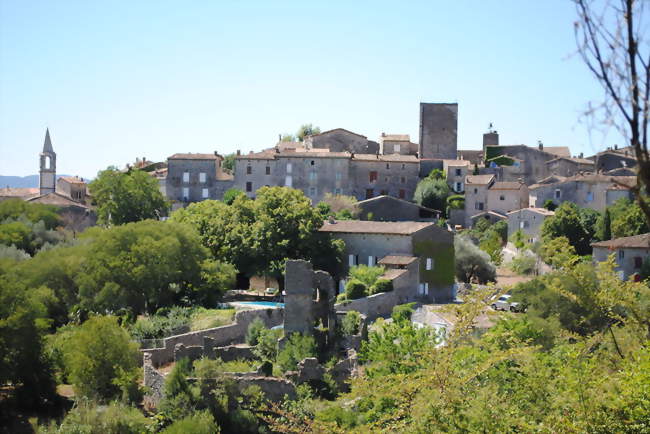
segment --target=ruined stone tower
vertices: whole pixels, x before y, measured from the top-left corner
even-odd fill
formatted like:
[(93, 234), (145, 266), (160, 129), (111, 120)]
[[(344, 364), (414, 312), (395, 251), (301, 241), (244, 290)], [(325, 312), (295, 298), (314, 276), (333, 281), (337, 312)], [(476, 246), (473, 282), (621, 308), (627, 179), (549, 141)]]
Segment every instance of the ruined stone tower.
[(42, 152), (40, 154), (40, 194), (42, 195), (55, 192), (56, 184), (56, 154), (53, 149), (49, 133), (49, 129), (46, 129), (46, 133)]
[(458, 103), (420, 103), (420, 126), (419, 149), (419, 157), (423, 159), (457, 159), (457, 137), (458, 107)]

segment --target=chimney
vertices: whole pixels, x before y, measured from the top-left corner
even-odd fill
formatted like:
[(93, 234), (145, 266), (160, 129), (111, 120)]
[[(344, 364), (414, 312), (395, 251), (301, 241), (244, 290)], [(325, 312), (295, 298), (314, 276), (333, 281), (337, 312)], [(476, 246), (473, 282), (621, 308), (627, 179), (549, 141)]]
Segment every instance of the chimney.
[(538, 149), (541, 151), (543, 151), (544, 147), (543, 142), (540, 140), (538, 140)]
[(240, 149), (236, 150), (236, 155), (239, 156), (241, 155), (241, 151), (239, 150)]
[(618, 146), (616, 143), (614, 146), (614, 150), (618, 150)]
[(282, 140), (282, 135), (280, 134), (278, 134), (278, 142), (281, 142)]
[(331, 224), (336, 224), (336, 221), (334, 217), (330, 215), (328, 218), (328, 222)]
[(381, 137), (385, 137), (385, 132), (382, 132), (381, 135)]
[(579, 155), (579, 158), (582, 158), (580, 159), (584, 158), (584, 155), (582, 151)]

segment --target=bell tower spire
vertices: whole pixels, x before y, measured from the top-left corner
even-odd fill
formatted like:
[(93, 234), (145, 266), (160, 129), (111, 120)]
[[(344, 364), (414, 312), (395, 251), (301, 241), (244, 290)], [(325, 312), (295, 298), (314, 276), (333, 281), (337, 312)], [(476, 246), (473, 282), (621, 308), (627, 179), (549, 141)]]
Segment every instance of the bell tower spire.
[(46, 133), (42, 151), (40, 154), (40, 194), (42, 195), (55, 192), (56, 186), (56, 154), (53, 150), (48, 127)]

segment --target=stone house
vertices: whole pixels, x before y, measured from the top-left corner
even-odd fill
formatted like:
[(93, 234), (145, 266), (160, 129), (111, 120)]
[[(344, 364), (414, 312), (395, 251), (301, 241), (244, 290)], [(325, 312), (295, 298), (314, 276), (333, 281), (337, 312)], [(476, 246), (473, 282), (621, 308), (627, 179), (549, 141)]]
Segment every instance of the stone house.
[(80, 202), (85, 204), (86, 200), (87, 192), (87, 184), (83, 178), (67, 176), (62, 176), (58, 178), (56, 186), (56, 191), (69, 197), (75, 201)]
[(473, 166), (470, 161), (457, 159), (455, 160), (443, 160), (443, 170), (446, 176), (446, 180), (451, 190), (457, 193), (462, 193), (465, 189), (465, 180), (466, 176), (471, 175), (473, 171)]
[(546, 163), (559, 157), (571, 158), (570, 152), (568, 147), (561, 146), (555, 147), (545, 146), (540, 143), (537, 148), (524, 145), (505, 145), (485, 146), (485, 156), (486, 166), (489, 165), (490, 160), (500, 156), (506, 156), (511, 158), (520, 165), (508, 170), (504, 170), (502, 175), (498, 180), (505, 181), (515, 181), (522, 177), (527, 185), (532, 184), (550, 175)]
[(361, 220), (384, 221), (437, 221), (441, 213), (441, 211), (424, 207), (412, 202), (386, 195), (379, 196), (357, 202), (356, 206), (359, 211), (358, 218)]
[(168, 157), (164, 188), (167, 198), (175, 203), (174, 208), (194, 202), (210, 199), (221, 199), (225, 191), (233, 186), (233, 178), (222, 169), (223, 157), (215, 152), (214, 154), (187, 153), (178, 153)]
[(546, 162), (547, 172), (552, 175), (557, 175), (567, 177), (573, 176), (583, 172), (594, 172), (595, 165), (593, 160), (581, 158), (559, 157)]
[(458, 103), (420, 103), (419, 157), (423, 159), (453, 159), (457, 158), (457, 137), (458, 115)]
[(495, 182), (489, 185), (487, 192), (487, 210), (494, 211), (505, 216), (510, 211), (528, 207), (529, 203), (529, 198), (528, 187), (521, 181), (513, 182)]
[(506, 213), (510, 211), (523, 208), (528, 207), (528, 188), (522, 181), (508, 182), (497, 182), (495, 175), (472, 175), (466, 177), (465, 186), (465, 227), (472, 227), (477, 218), (485, 218), (493, 222), (507, 219)]
[(588, 159), (592, 160), (595, 164), (595, 168), (597, 172), (607, 172), (615, 169), (624, 168), (633, 168), (637, 166), (637, 161), (634, 149), (631, 147), (627, 147), (619, 149), (617, 146), (598, 153)]
[[(333, 220), (325, 223), (319, 231), (330, 234), (335, 238), (345, 241), (344, 263), (346, 274), (350, 267), (362, 264), (374, 266), (388, 256), (411, 256), (419, 258), (419, 268), (418, 287), (411, 290), (423, 300), (440, 302), (452, 300), (453, 296), (454, 274), (454, 257), (453, 234), (433, 223), (425, 222), (384, 222), (345, 220), (337, 221)], [(339, 293), (343, 290), (346, 281), (342, 280), (338, 282)]]
[(593, 261), (600, 262), (607, 260), (610, 254), (613, 254), (617, 265), (616, 270), (622, 279), (627, 279), (639, 273), (643, 263), (650, 254), (650, 233), (645, 234), (620, 238), (593, 243), (591, 245), (593, 249)]
[(379, 144), (373, 141), (369, 141), (366, 136), (361, 135), (342, 128), (338, 128), (331, 130), (305, 137), (304, 146), (307, 150), (312, 149), (316, 149), (321, 150), (325, 149), (334, 152), (344, 152), (365, 153), (374, 154), (379, 153)]
[(486, 175), (468, 175), (465, 179), (465, 227), (471, 227), (471, 217), (489, 210), (487, 205), (488, 199), (488, 190), (491, 185), (496, 182), (495, 176), (491, 174)]
[(388, 134), (382, 133), (380, 139), (379, 138), (380, 153), (386, 155), (392, 154), (411, 155), (417, 155), (418, 151), (418, 144), (410, 142), (410, 136), (408, 135)]
[(235, 173), (234, 186), (245, 192), (250, 197), (254, 197), (257, 189), (264, 186), (285, 186), (301, 190), (311, 199), (314, 204), (322, 200), (326, 193), (349, 195), (361, 200), (383, 195), (390, 195), (405, 199), (412, 198), (418, 181), (419, 161), (415, 156), (395, 154), (390, 155), (370, 154), (358, 154), (316, 149), (301, 151), (289, 151), (283, 152), (276, 150), (237, 156), (235, 160)]
[(543, 208), (539, 208), (529, 207), (511, 211), (507, 213), (508, 223), (508, 236), (510, 236), (519, 230), (521, 230), (526, 236), (527, 242), (534, 243), (540, 239), (541, 231), (541, 226), (546, 218), (554, 215), (554, 212)]
[(567, 178), (557, 178), (546, 180), (542, 183), (529, 186), (530, 205), (536, 207), (542, 207), (547, 200), (552, 200), (558, 205), (565, 201), (573, 202), (580, 207), (603, 211), (606, 207), (611, 205), (617, 200), (623, 197), (632, 198), (630, 188), (636, 184), (636, 178), (621, 176), (614, 177), (601, 174), (581, 174)]

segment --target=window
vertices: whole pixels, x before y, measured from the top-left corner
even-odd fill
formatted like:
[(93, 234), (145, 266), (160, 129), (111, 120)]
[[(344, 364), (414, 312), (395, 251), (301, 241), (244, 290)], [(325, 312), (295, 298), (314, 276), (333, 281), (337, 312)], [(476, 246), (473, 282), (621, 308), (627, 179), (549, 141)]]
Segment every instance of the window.
[(351, 254), (349, 254), (349, 266), (351, 267), (355, 265), (355, 255)]
[(209, 197), (209, 193), (207, 188), (203, 188), (202, 191), (202, 198), (206, 199), (207, 198)]
[(316, 187), (310, 187), (309, 191), (309, 195), (313, 197), (314, 196), (316, 196), (317, 191)]
[(246, 192), (252, 192), (252, 182), (248, 181), (250, 182), (246, 182)]
[(252, 174), (252, 166), (248, 165), (247, 164), (246, 170), (246, 174)]
[(420, 295), (428, 295), (428, 283), (421, 283), (419, 284), (418, 293)]
[(371, 267), (375, 265), (376, 265), (376, 257), (372, 256), (368, 256), (368, 266)]
[(390, 164), (388, 163), (386, 163), (386, 168), (387, 170), (390, 169)]
[(199, 182), (202, 183), (206, 183), (206, 173), (202, 172), (200, 173), (199, 174)]
[(399, 154), (401, 150), (401, 145), (399, 144), (395, 144), (393, 148), (393, 152)]
[(485, 205), (481, 202), (476, 202), (475, 205), (475, 209), (479, 210), (483, 210), (484, 206)]
[(405, 191), (404, 189), (400, 189), (399, 191), (399, 195), (398, 195), (400, 199), (405, 199), (406, 195), (405, 197)]
[(462, 190), (462, 182), (456, 182), (455, 185), (455, 191), (457, 192), (461, 192)]
[(292, 173), (292, 165), (291, 163), (287, 163), (286, 168), (286, 173)]
[(317, 173), (315, 171), (311, 171), (309, 174), (309, 180), (311, 181), (315, 181), (317, 178)]
[(376, 181), (378, 176), (376, 171), (370, 171), (369, 174), (369, 182), (371, 182), (371, 183)]
[(342, 178), (342, 176), (341, 172), (336, 172), (335, 177), (336, 180), (341, 180)]
[(636, 269), (640, 269), (642, 266), (643, 262), (643, 258), (638, 256), (636, 257), (634, 257), (634, 266)]
[(406, 169), (405, 168), (405, 164), (402, 164), (401, 167), (402, 170)]
[(266, 175), (270, 175), (271, 174), (271, 170), (270, 166), (267, 165), (265, 168), (265, 173)]
[(426, 270), (432, 270), (433, 268), (433, 259), (431, 258), (426, 258)]
[(183, 197), (183, 201), (188, 201), (189, 199), (189, 188), (185, 187), (183, 187), (182, 192)]
[(400, 177), (400, 182), (403, 184), (407, 183), (406, 182), (406, 177)]
[(555, 199), (560, 199), (561, 197), (561, 191), (560, 189), (556, 189), (555, 192)]
[(369, 199), (373, 197), (374, 195), (374, 190), (372, 189), (366, 189), (366, 199)]
[(285, 179), (285, 186), (288, 187), (292, 187), (292, 177), (291, 175), (287, 175)]
[(622, 248), (620, 251), (619, 249), (618, 256), (619, 260), (625, 259), (624, 258), (624, 251)]
[(462, 170), (457, 168), (456, 170), (455, 168), (455, 176), (461, 176), (462, 174)]
[(478, 189), (476, 188), (474, 188), (474, 194), (477, 194), (478, 193)]
[(184, 172), (183, 175), (183, 182), (185, 183), (189, 183), (189, 176), (190, 176), (189, 172)]
[(334, 194), (337, 195), (341, 195), (342, 193), (342, 189), (340, 188), (335, 188), (334, 190)]
[(388, 195), (388, 191), (384, 189), (383, 188), (380, 192), (380, 195)]
[(310, 165), (313, 166), (315, 165), (315, 161), (313, 160), (311, 160)]
[(500, 201), (504, 201), (505, 200), (505, 196), (504, 195), (500, 195)]
[(586, 196), (586, 201), (589, 202), (593, 201), (593, 192), (588, 192)]

